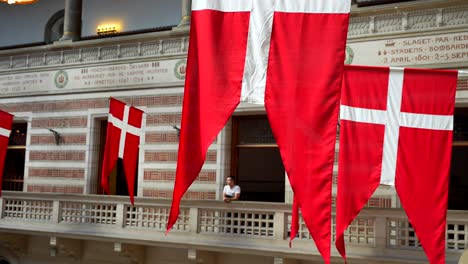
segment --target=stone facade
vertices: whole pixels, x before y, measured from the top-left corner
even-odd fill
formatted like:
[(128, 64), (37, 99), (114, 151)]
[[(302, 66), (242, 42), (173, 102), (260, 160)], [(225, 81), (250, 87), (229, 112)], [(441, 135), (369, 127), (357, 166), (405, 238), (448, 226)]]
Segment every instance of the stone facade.
[[(206, 161), (199, 176), (183, 198), (190, 206), (184, 206), (180, 233), (166, 245), (162, 234), (172, 193), (177, 159), (178, 139), (176, 127), (180, 127), (183, 96), (184, 63), (188, 47), (187, 9), (180, 26), (169, 31), (74, 42), (58, 42), (51, 45), (13, 50), (0, 51), (0, 109), (15, 114), (15, 122), (27, 122), (26, 154), (23, 192), (42, 193), (23, 196), (9, 193), (1, 201), (4, 207), (0, 220), (0, 227), (12, 233), (15, 221), (20, 222), (19, 233), (32, 232), (27, 235), (0, 235), (0, 256), (8, 256), (10, 263), (162, 263), (302, 263), (321, 263), (316, 251), (308, 252), (310, 238), (303, 223), (300, 230), (298, 250), (288, 251), (286, 239), (290, 216), (285, 209), (288, 205), (241, 204), (227, 205), (213, 201), (201, 202), (197, 200), (219, 200), (225, 177), (230, 174), (232, 125), (230, 120), (209, 149)], [(416, 40), (421, 37), (454, 34), (446, 45), (454, 38), (468, 36), (468, 3), (458, 0), (420, 1), (357, 9), (353, 7), (349, 29), (348, 56), (381, 56), (375, 54), (357, 53), (359, 46), (370, 47), (374, 41), (388, 41), (389, 45), (405, 40)], [(99, 150), (103, 147), (100, 138), (102, 128), (100, 122), (107, 117), (109, 96), (145, 110), (139, 157), (137, 203), (142, 203), (134, 210), (123, 197), (91, 196), (98, 191)], [(401, 210), (384, 208), (399, 208), (399, 203), (393, 188), (380, 187), (366, 207), (379, 208), (383, 211), (368, 211), (353, 224), (348, 234), (348, 242), (356, 246), (352, 251), (350, 263), (398, 263), (407, 262), (424, 263), (424, 258), (412, 229)], [(466, 212), (451, 215), (450, 234), (458, 237), (447, 243), (450, 260), (458, 259), (468, 238)], [(384, 65), (463, 69), (468, 69), (468, 59), (460, 60), (456, 57), (441, 62), (411, 61), (413, 51), (408, 50), (409, 61), (389, 61)], [(468, 107), (468, 78), (462, 77), (458, 81), (457, 107)], [(235, 115), (265, 113), (262, 107), (241, 104)], [(246, 230), (234, 223), (243, 215), (243, 221), (252, 221), (265, 228)], [(468, 57), (468, 37), (464, 47), (458, 45), (455, 52)], [(292, 193), (286, 175), (286, 204), (291, 202)], [(155, 239), (151, 240), (142, 225), (144, 221)], [(101, 230), (102, 215), (111, 215)], [(57, 132), (60, 136), (59, 144), (49, 129)], [(33, 232), (27, 226), (34, 226), (38, 217), (37, 232)], [(235, 219), (225, 213), (235, 211), (239, 218)], [(146, 219), (132, 226), (132, 219)], [(96, 231), (98, 235), (87, 234), (87, 229)], [(28, 210), (46, 212), (31, 215)], [(332, 191), (336, 194), (336, 174)], [(334, 262), (339, 263), (339, 258), (334, 251)], [(223, 223), (228, 221), (234, 225), (227, 228)], [(234, 230), (242, 230), (244, 234), (236, 234)], [(190, 1), (183, 0), (185, 9)], [(272, 246), (273, 250), (265, 250), (265, 246)]]

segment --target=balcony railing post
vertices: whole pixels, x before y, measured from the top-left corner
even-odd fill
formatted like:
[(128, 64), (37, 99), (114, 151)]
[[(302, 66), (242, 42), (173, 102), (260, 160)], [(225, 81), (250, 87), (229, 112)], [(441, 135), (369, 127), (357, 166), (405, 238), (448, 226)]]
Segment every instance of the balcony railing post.
[(277, 239), (283, 240), (285, 239), (286, 229), (287, 228), (286, 221), (286, 213), (284, 212), (275, 212), (274, 217), (274, 237)]
[(58, 200), (54, 200), (52, 206), (52, 214), (51, 221), (54, 223), (59, 223), (61, 219), (60, 206), (60, 201)]
[(4, 210), (5, 212), (4, 207), (4, 201), (3, 197), (0, 197), (0, 218), (1, 220), (4, 216)]
[(198, 208), (194, 207), (189, 209), (189, 232), (192, 233), (199, 233), (199, 212)]
[(384, 217), (376, 217), (375, 220), (375, 228), (374, 226), (375, 234), (375, 244), (376, 248), (383, 249), (387, 246), (387, 234), (388, 236), (387, 219)]
[(125, 219), (125, 214), (124, 212), (125, 208), (124, 204), (120, 203), (116, 205), (116, 226), (120, 228), (122, 228), (124, 227)]

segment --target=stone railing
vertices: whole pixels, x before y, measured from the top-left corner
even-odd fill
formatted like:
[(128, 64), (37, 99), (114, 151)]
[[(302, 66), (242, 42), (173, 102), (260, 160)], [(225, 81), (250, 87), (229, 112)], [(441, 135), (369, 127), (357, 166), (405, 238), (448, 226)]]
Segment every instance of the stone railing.
[[(350, 21), (348, 33), (348, 38), (368, 37), (373, 35), (388, 34), (393, 34), (419, 32), (427, 30), (449, 30), (453, 28), (462, 28), (468, 26), (468, 5), (460, 5), (444, 8), (438, 8), (420, 9), (408, 11), (388, 8), (387, 12), (383, 14), (373, 15), (369, 11), (369, 14), (364, 14), (360, 16), (352, 17)], [(405, 5), (411, 5), (419, 2), (408, 3)]]
[(188, 37), (175, 38), (156, 40), (139, 41), (134, 43), (112, 44), (116, 42), (105, 41), (108, 42), (98, 46), (84, 47), (79, 47), (70, 49), (44, 52), (36, 52), (32, 51), (21, 55), (7, 56), (0, 56), (0, 71), (9, 71), (18, 69), (53, 66), (85, 64), (97, 62), (103, 62), (117, 60), (133, 59), (153, 57), (157, 57), (175, 55), (185, 55), (188, 48)]
[[(170, 206), (170, 200), (159, 200), (136, 197), (135, 206), (130, 205), (127, 197), (84, 195), (69, 195), (4, 192), (0, 202), (0, 228), (9, 232), (28, 233), (46, 236), (71, 236), (83, 239), (94, 239), (114, 241), (121, 239), (136, 241), (140, 244), (159, 242), (181, 244), (192, 248), (209, 246), (217, 249), (228, 248), (248, 251), (257, 250), (264, 254), (297, 256), (318, 255), (302, 220), (298, 236), (293, 243), (293, 249), (289, 249), (287, 240), (290, 223), (290, 205), (271, 203), (238, 202), (229, 204), (217, 201), (186, 201), (182, 203), (180, 217), (173, 230), (166, 237), (164, 234)], [(401, 209), (365, 209), (351, 225), (345, 235), (349, 258), (411, 261), (417, 263), (427, 263), (413, 229)], [(447, 251), (447, 262), (452, 263), (458, 260), (468, 241), (468, 211), (449, 211), (448, 218), (446, 247)], [(337, 252), (333, 251), (333, 257), (338, 258)]]

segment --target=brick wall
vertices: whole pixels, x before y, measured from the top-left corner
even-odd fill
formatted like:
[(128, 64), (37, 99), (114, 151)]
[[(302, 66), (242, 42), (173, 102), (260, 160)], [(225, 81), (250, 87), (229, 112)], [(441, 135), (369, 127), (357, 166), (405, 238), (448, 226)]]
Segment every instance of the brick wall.
[(84, 179), (84, 169), (70, 169), (48, 168), (30, 168), (29, 171), (29, 177), (32, 178), (57, 178), (78, 179)]
[(83, 192), (83, 187), (81, 186), (60, 186), (54, 185), (56, 186), (46, 185), (28, 185), (28, 187), (27, 191), (30, 192), (41, 192), (56, 193), (77, 194), (82, 194)]
[[(28, 157), (26, 167), (27, 177), (25, 181), (28, 192), (85, 193), (87, 181), (91, 181), (91, 173), (96, 174), (96, 169), (86, 170), (90, 165), (96, 167), (97, 161), (98, 143), (93, 141), (99, 132), (92, 130), (95, 121), (90, 118), (88, 112), (96, 112), (93, 109), (108, 109), (108, 98), (99, 98), (83, 99), (79, 98), (63, 100), (56, 100), (52, 99), (27, 103), (8, 103), (8, 99), (0, 101), (0, 109), (11, 112), (31, 112), (31, 122), (29, 134)], [(177, 131), (172, 126), (176, 125), (180, 127), (182, 94), (159, 94), (155, 91), (155, 95), (147, 96), (134, 95), (116, 98), (132, 105), (148, 109), (146, 117), (146, 126), (148, 130), (145, 135), (143, 149), (147, 148), (141, 158), (147, 164), (153, 164), (143, 170), (142, 180), (138, 182), (143, 196), (162, 198), (172, 198), (172, 187), (168, 187), (174, 182), (177, 157), (178, 141)], [(208, 191), (202, 191), (191, 188), (184, 198), (189, 199), (215, 199), (216, 193), (216, 169), (204, 169), (195, 182), (206, 184), (212, 184), (214, 188), (204, 188)], [(216, 164), (217, 151), (210, 150), (207, 154), (207, 163)], [(48, 129), (56, 130), (60, 135), (60, 141), (58, 145), (54, 136)], [(106, 110), (99, 110), (104, 112), (100, 115), (103, 120), (107, 115)], [(165, 107), (166, 112), (161, 112), (158, 107)], [(167, 164), (165, 169), (157, 167), (163, 164)], [(97, 181), (97, 175), (93, 175), (94, 181)], [(94, 151), (92, 157), (90, 151)]]
[(468, 90), (468, 78), (459, 78), (457, 84), (457, 90)]
[[(108, 107), (108, 99), (96, 98), (95, 99), (55, 100), (22, 104), (12, 103), (0, 103), (0, 108), (14, 112), (32, 112), (30, 142), (29, 160), (32, 164), (27, 169), (28, 174), (27, 191), (34, 192), (84, 193), (86, 183), (90, 178), (90, 173), (96, 173), (86, 169), (92, 162), (89, 150), (94, 148), (93, 143), (95, 136), (90, 134), (94, 120), (89, 121), (89, 116), (86, 112), (93, 109), (104, 109)], [(181, 117), (180, 109), (182, 98), (181, 94), (166, 95), (115, 97), (133, 105), (147, 108), (146, 123), (147, 131), (144, 139), (143, 154), (140, 158), (146, 166), (139, 184), (141, 196), (171, 199), (177, 158), (178, 140), (177, 131), (171, 126), (176, 125), (180, 127)], [(193, 185), (183, 199), (216, 199), (217, 180), (216, 167), (218, 162), (216, 148), (212, 147), (207, 153), (205, 164), (211, 165), (201, 171), (194, 184), (203, 185), (203, 189)], [(372, 207), (391, 207), (391, 199), (386, 197), (372, 197), (367, 206)], [(61, 137), (60, 145), (56, 145), (54, 135), (45, 129), (50, 128), (59, 132)], [(69, 164), (83, 164), (78, 168), (65, 166)], [(335, 185), (337, 180), (335, 173), (333, 181)], [(160, 107), (164, 107), (164, 112), (160, 111)], [(46, 113), (51, 113), (49, 118)], [(54, 168), (54, 163), (59, 164)], [(55, 182), (61, 184), (49, 184)]]
[[(191, 190), (187, 191), (183, 197), (183, 199), (194, 200), (214, 200), (215, 198), (216, 192), (212, 191), (189, 191)], [(171, 190), (144, 190), (143, 195), (145, 197), (150, 197), (166, 199), (172, 199), (172, 195), (173, 191)]]

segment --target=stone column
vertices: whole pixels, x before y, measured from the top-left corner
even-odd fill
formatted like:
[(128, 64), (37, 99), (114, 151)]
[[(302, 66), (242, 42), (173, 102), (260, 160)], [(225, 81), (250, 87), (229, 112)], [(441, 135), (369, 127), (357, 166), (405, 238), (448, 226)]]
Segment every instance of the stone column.
[(81, 39), (81, 30), (82, 4), (82, 0), (65, 0), (65, 5), (64, 28), (64, 34), (60, 40), (71, 40), (73, 41)]
[(191, 10), (192, 0), (182, 0), (182, 17), (181, 21), (178, 26), (189, 26), (190, 24), (191, 14)]

